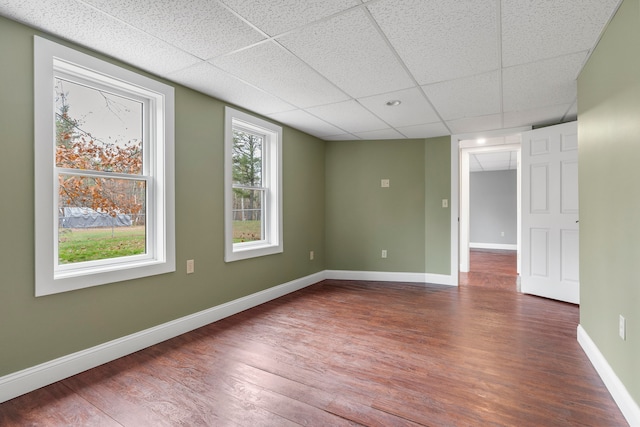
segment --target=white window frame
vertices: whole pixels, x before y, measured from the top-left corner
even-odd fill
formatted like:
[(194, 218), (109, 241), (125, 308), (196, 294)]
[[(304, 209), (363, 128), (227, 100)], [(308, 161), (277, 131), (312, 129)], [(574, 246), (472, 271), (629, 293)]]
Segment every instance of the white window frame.
[[(174, 156), (174, 91), (173, 87), (35, 35), (34, 40), (34, 106), (35, 210), (35, 296), (41, 296), (175, 271), (175, 231)], [(145, 170), (139, 178), (146, 181), (147, 190), (146, 211), (146, 254), (137, 255), (63, 265), (58, 264), (58, 175), (60, 171), (55, 164), (55, 131), (54, 80), (56, 76), (94, 83), (96, 87), (108, 87), (142, 101), (145, 107), (145, 127), (148, 136), (144, 138)]]
[[(283, 253), (282, 186), (282, 127), (230, 107), (225, 107), (225, 255), (225, 262), (229, 262), (279, 253)], [(266, 188), (262, 219), (263, 233), (262, 240), (249, 242), (233, 243), (233, 151), (233, 130), (235, 126), (264, 136), (263, 145), (263, 181), (262, 186)]]

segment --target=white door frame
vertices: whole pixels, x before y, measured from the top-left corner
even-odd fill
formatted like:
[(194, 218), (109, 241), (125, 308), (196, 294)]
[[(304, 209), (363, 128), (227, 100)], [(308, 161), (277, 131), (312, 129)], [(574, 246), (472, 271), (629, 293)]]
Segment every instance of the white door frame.
[(460, 234), (460, 193), (461, 171), (460, 165), (461, 159), (460, 141), (465, 140), (496, 137), (516, 134), (531, 130), (531, 126), (491, 131), (452, 135), (451, 138), (451, 174), (450, 205), (451, 213), (450, 222), (451, 226), (450, 257), (450, 285), (458, 286), (459, 282), (460, 250), (459, 246), (460, 244), (459, 238)]
[[(520, 183), (520, 144), (506, 144), (494, 145), (460, 148), (460, 191), (459, 204), (460, 208), (459, 233), (459, 272), (469, 272), (470, 219), (470, 178), (469, 155), (473, 153), (517, 152), (517, 181), (516, 185), (517, 197), (517, 251), (519, 256), (520, 250), (520, 218), (520, 194), (521, 190)], [(519, 274), (520, 270), (519, 260), (520, 258), (518, 255), (517, 271)]]

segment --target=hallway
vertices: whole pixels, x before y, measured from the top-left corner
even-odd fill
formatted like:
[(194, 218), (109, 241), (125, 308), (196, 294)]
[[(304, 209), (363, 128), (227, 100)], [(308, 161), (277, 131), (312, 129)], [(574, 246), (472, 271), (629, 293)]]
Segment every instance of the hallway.
[(459, 272), (459, 285), (485, 288), (498, 289), (516, 292), (517, 268), (517, 252), (509, 250), (477, 249), (470, 249), (470, 271), (467, 273)]

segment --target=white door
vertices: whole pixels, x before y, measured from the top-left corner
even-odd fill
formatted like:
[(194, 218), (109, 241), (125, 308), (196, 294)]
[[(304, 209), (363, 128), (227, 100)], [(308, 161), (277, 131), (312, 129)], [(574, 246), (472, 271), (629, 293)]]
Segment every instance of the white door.
[(521, 288), (522, 292), (572, 303), (579, 304), (579, 259), (578, 204), (578, 155), (577, 122), (572, 122), (522, 133), (521, 155), (522, 169), (522, 231)]

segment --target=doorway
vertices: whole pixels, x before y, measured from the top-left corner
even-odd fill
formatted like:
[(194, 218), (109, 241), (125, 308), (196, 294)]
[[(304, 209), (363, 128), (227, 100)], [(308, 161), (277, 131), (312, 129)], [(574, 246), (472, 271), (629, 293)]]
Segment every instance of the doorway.
[[(530, 130), (528, 127), (476, 134), (452, 135), (451, 157), (451, 285), (475, 283), (480, 284), (492, 281), (499, 285), (503, 283), (511, 285), (513, 290), (517, 289), (515, 281), (520, 270), (520, 178), (520, 151), (521, 133)], [(503, 225), (497, 225), (499, 238), (493, 237), (484, 242), (474, 242), (471, 235), (470, 196), (470, 174), (473, 171), (510, 170), (516, 175), (516, 204), (515, 232), (512, 224), (509, 229), (511, 233), (515, 233), (515, 246), (512, 236), (507, 236), (507, 231), (498, 229)], [(498, 274), (505, 277), (490, 277), (491, 274)]]
[(461, 174), (461, 191), (460, 195), (461, 209), (460, 258), (459, 285), (517, 291), (520, 227), (520, 181), (519, 177), (520, 151), (520, 140), (518, 135), (479, 140), (460, 140)]

